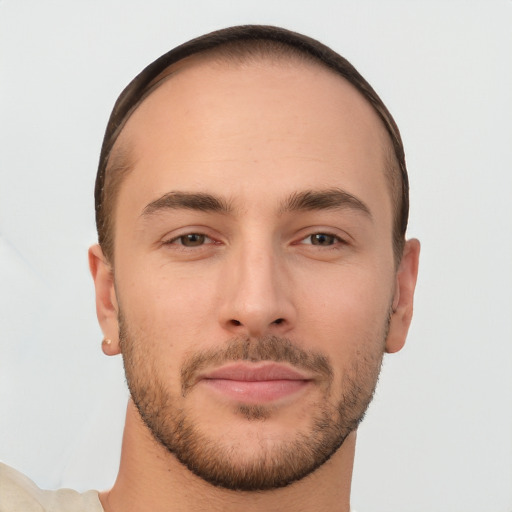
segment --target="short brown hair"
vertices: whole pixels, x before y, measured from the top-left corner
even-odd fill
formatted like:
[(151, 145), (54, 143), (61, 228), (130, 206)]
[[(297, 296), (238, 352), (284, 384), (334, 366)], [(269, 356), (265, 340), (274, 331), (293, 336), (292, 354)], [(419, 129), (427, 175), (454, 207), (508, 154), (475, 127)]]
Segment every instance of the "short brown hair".
[(383, 123), (392, 143), (386, 159), (386, 172), (389, 180), (394, 210), (393, 233), (393, 247), (396, 264), (400, 261), (404, 246), (409, 210), (409, 189), (404, 150), (399, 130), (392, 116), (376, 92), (347, 60), (323, 44), (309, 37), (284, 29), (272, 26), (244, 25), (224, 29), (196, 38), (177, 47), (158, 58), (133, 79), (120, 95), (116, 102), (108, 122), (102, 146), (95, 188), (95, 201), (96, 221), (99, 242), (107, 259), (113, 264), (113, 252), (114, 230), (113, 214), (119, 187), (128, 168), (123, 148), (116, 148), (116, 152), (112, 151), (125, 124), (133, 112), (147, 96), (165, 80), (168, 68), (178, 61), (196, 54), (217, 53), (230, 60), (249, 57), (255, 54), (259, 56), (291, 55), (321, 64), (345, 79), (355, 87), (373, 107)]

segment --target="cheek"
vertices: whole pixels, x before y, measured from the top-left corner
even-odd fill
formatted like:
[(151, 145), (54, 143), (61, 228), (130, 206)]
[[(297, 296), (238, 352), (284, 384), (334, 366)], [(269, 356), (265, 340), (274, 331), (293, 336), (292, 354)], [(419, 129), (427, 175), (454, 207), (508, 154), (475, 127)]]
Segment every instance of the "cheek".
[(172, 352), (176, 357), (176, 350), (184, 351), (200, 345), (200, 340), (210, 337), (204, 333), (213, 323), (216, 283), (215, 277), (201, 272), (191, 272), (173, 268), (169, 265), (150, 265), (146, 263), (137, 267), (136, 265), (130, 266), (130, 272), (124, 272), (121, 266), (116, 274), (119, 285), (117, 289), (120, 306), (132, 329), (137, 329), (140, 335), (145, 337), (150, 343), (159, 345), (159, 350)]
[(204, 327), (212, 323), (208, 318), (208, 298), (199, 293), (192, 293), (195, 287), (184, 281), (159, 272), (153, 274), (146, 272), (138, 278), (133, 278), (128, 281), (119, 276), (119, 282), (123, 284), (118, 291), (120, 309), (122, 313), (127, 344), (123, 354), (131, 368), (130, 373), (125, 359), (125, 366), (132, 379), (146, 385), (149, 381), (160, 382), (162, 388), (179, 395), (181, 384), (181, 366), (188, 353), (196, 351), (201, 345), (201, 340), (206, 339)]
[(330, 358), (334, 372), (335, 384), (333, 388), (334, 398), (340, 393), (347, 393), (355, 387), (365, 396), (371, 397), (379, 374), (385, 347), (391, 297), (389, 286), (376, 285), (372, 279), (362, 276), (350, 285), (346, 281), (344, 285), (330, 291), (330, 300), (325, 300), (322, 307), (316, 310), (316, 331), (310, 331), (309, 338), (322, 345), (317, 348)]
[(301, 324), (308, 333), (308, 338), (324, 345), (321, 349), (330, 353), (339, 359), (347, 359), (347, 354), (364, 348), (370, 350), (375, 346), (380, 348), (383, 344), (393, 292), (392, 271), (376, 268), (371, 271), (367, 267), (363, 268), (344, 268), (320, 279), (318, 275), (314, 287), (310, 286), (304, 295), (305, 299), (302, 309)]

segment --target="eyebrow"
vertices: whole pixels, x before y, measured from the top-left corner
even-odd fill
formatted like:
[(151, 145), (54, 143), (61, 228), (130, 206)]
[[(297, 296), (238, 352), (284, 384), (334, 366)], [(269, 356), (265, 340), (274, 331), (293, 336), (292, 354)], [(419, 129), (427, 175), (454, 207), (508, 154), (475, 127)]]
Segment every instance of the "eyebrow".
[(164, 210), (185, 209), (207, 212), (215, 212), (223, 214), (228, 214), (232, 212), (232, 206), (222, 198), (206, 193), (194, 193), (173, 191), (166, 194), (148, 204), (142, 212), (142, 216), (149, 216)]
[(372, 220), (372, 216), (369, 207), (362, 201), (353, 195), (341, 189), (335, 188), (323, 190), (309, 190), (293, 193), (284, 203), (280, 210), (281, 214), (289, 212), (323, 210), (351, 210), (361, 212)]
[[(371, 219), (372, 217), (370, 210), (364, 202), (347, 192), (337, 188), (322, 190), (309, 190), (292, 193), (282, 204), (279, 210), (280, 215), (291, 212), (322, 210), (352, 210), (362, 213)], [(142, 212), (142, 216), (146, 217), (167, 210), (187, 209), (197, 211), (229, 214), (233, 212), (233, 208), (230, 202), (221, 197), (206, 193), (199, 193), (172, 191), (149, 203)]]

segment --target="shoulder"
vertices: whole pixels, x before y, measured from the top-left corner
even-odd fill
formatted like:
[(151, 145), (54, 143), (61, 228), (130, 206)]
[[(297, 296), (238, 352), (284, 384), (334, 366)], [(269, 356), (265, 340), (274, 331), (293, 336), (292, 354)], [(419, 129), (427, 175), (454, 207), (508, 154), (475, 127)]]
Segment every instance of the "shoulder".
[(40, 489), (26, 476), (4, 464), (0, 463), (0, 512), (103, 512), (97, 491), (89, 491), (85, 493), (79, 493), (70, 489), (63, 489), (55, 491), (49, 491)]

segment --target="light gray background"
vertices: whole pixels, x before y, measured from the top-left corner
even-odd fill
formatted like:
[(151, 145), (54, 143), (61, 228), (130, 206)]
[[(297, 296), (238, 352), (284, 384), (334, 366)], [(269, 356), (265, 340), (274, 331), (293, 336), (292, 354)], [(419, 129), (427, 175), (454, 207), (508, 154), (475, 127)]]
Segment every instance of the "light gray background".
[(406, 348), (397, 355), (387, 356), (377, 395), (359, 432), (352, 501), (358, 512), (508, 512), (512, 511), (512, 4), (509, 0), (455, 1), (227, 1), (0, 1), (0, 458), (31, 476), (41, 487), (107, 488), (116, 474), (126, 396), (120, 359), (106, 359), (100, 351), (101, 333), (96, 323), (92, 283), (88, 275), (86, 249), (96, 240), (93, 219), (93, 183), (104, 127), (115, 98), (127, 82), (149, 62), (178, 43), (211, 30), (239, 23), (278, 24), (316, 37), (350, 59), (382, 96), (402, 129), (410, 170), (412, 208), (409, 235), (419, 237), (423, 244), (415, 317)]

